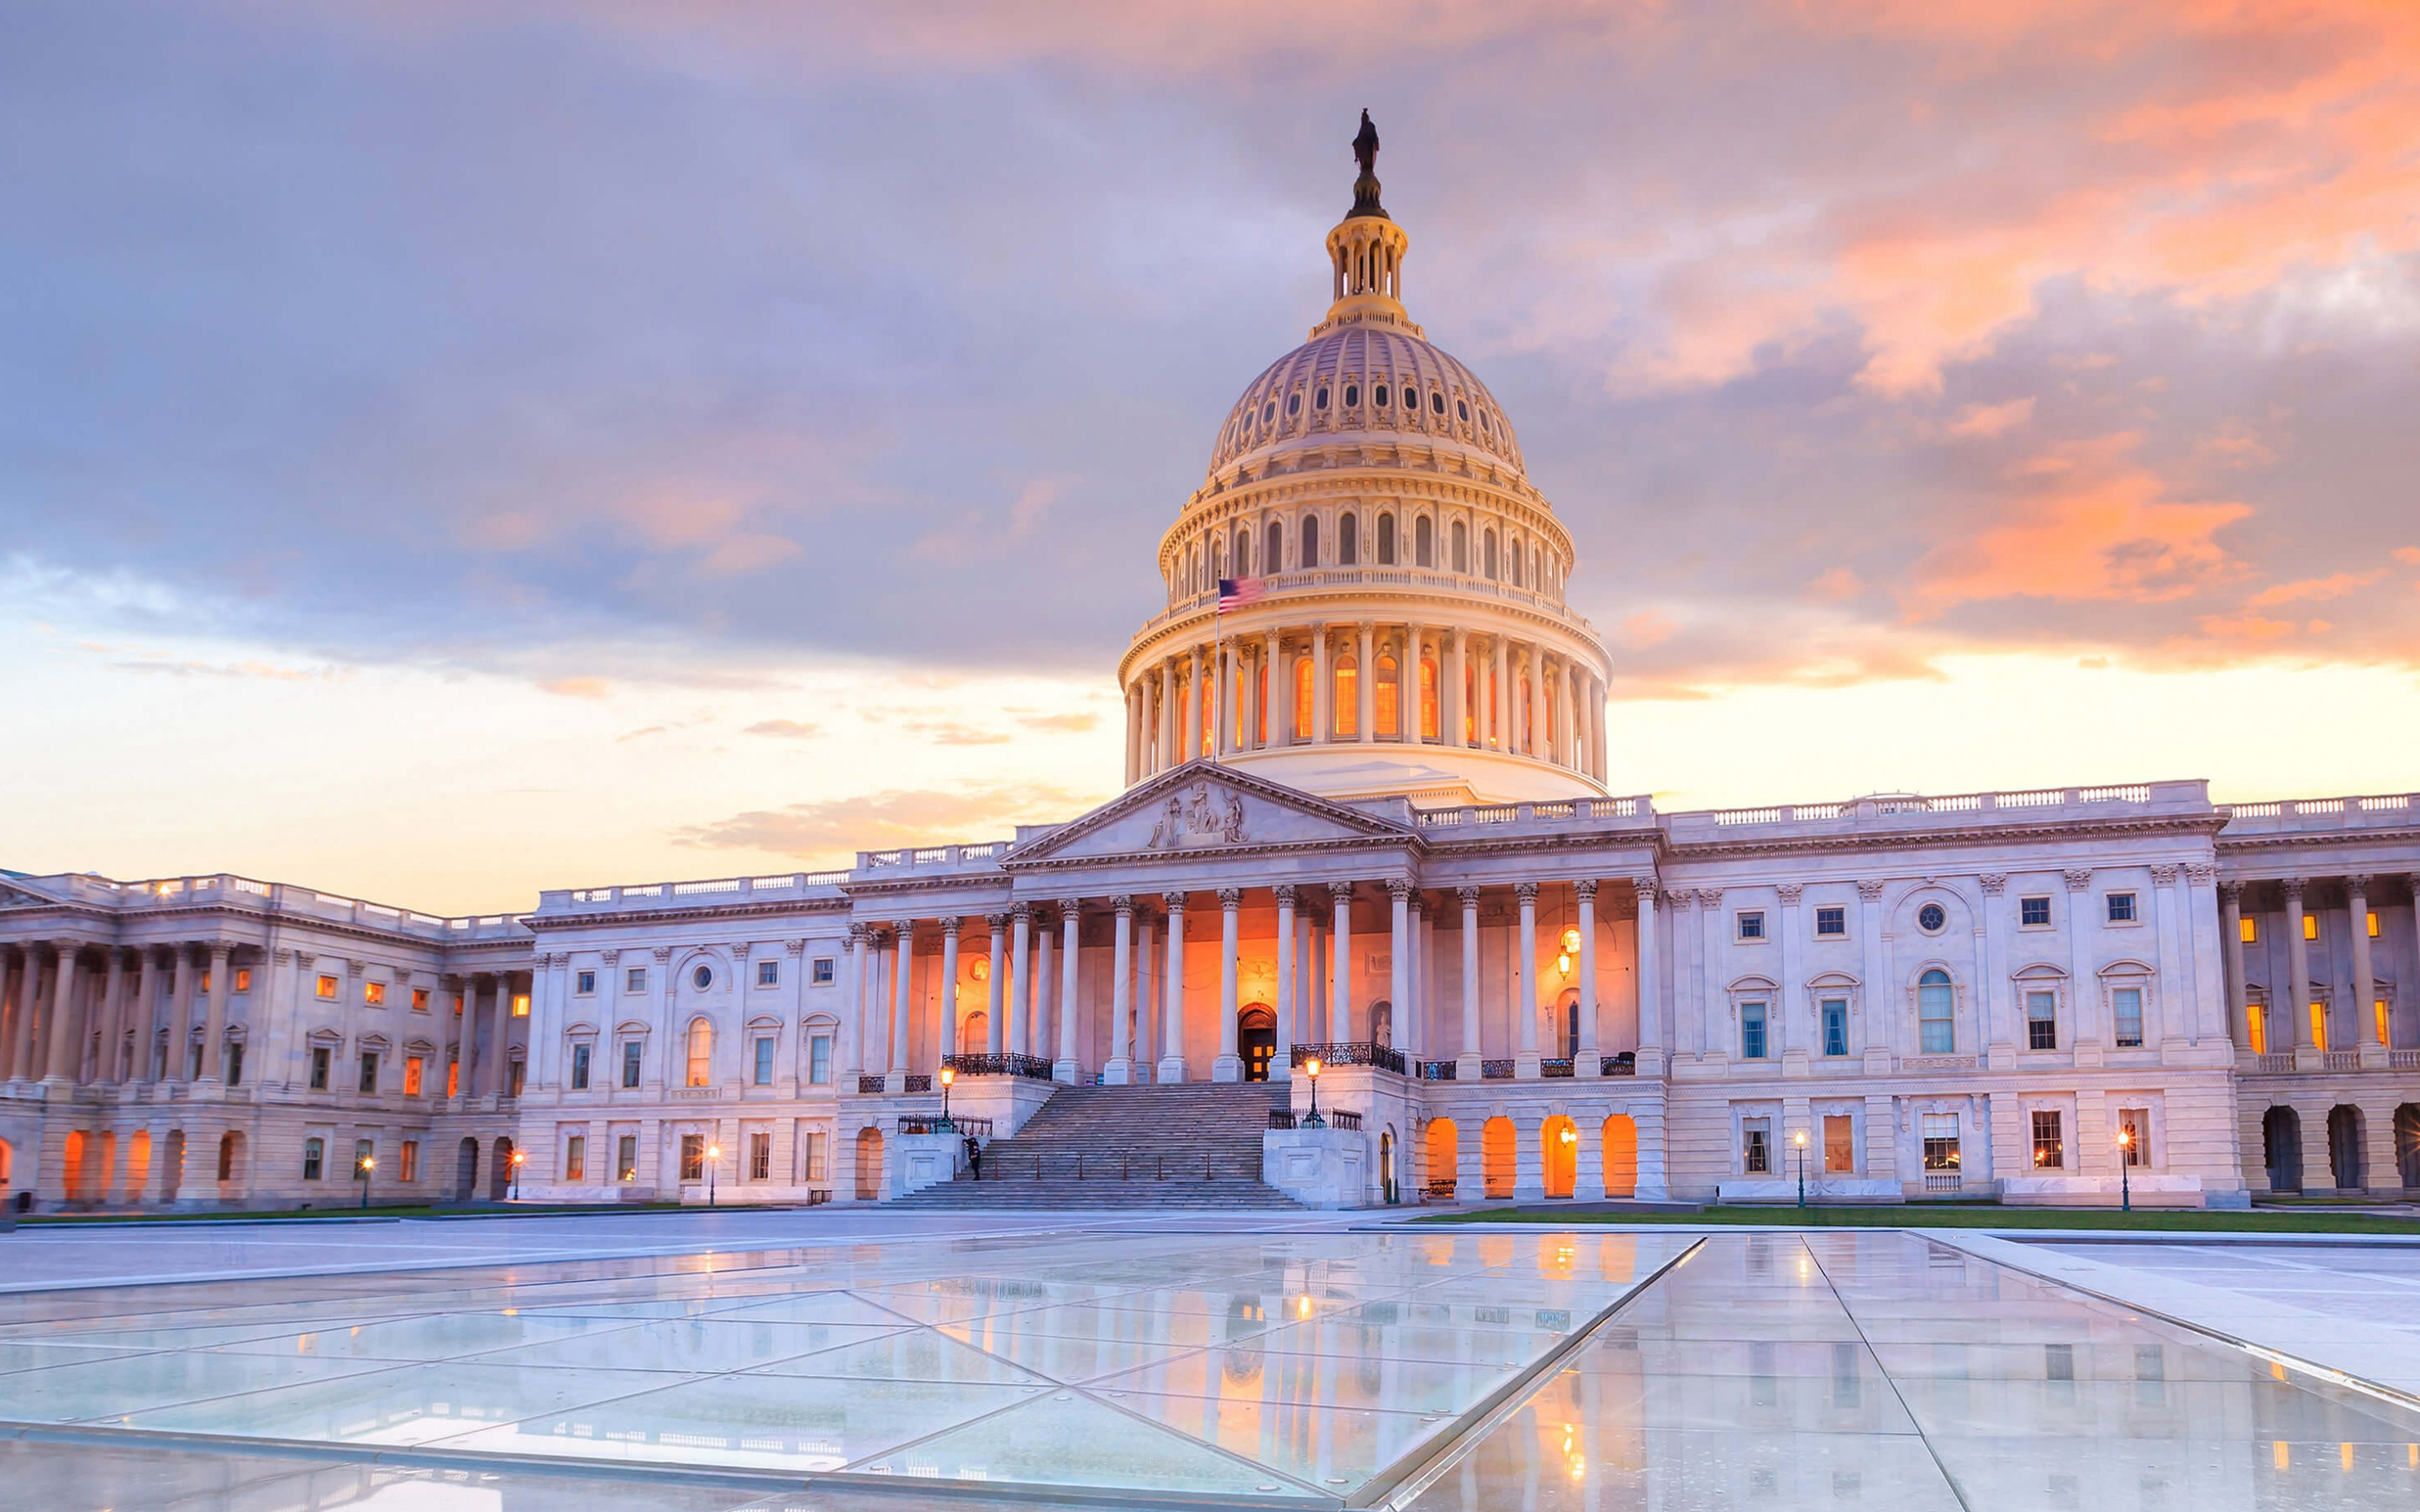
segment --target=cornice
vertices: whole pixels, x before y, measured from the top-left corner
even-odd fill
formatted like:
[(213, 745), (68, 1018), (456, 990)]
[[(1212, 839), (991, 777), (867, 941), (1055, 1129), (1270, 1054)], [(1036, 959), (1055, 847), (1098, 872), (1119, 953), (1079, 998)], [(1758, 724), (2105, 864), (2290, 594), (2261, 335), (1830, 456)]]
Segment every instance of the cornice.
[(1522, 522), (1555, 538), (1566, 559), (1573, 559), (1575, 548), (1569, 531), (1543, 494), (1466, 475), (1357, 463), (1348, 468), (1312, 470), (1253, 480), (1188, 504), (1164, 532), (1157, 555), (1164, 574), (1172, 544), (1233, 516), (1265, 508), (1296, 506), (1306, 502), (1343, 501), (1374, 496), (1464, 506), (1497, 505), (1510, 514), (1527, 517)]
[(623, 911), (608, 915), (530, 915), (519, 920), (536, 933), (558, 933), (595, 928), (613, 928), (631, 924), (647, 924), (845, 912), (850, 904), (847, 894), (838, 899), (796, 900), (739, 904), (721, 904), (687, 908), (666, 908)]
[[(2229, 837), (2221, 832), (2215, 844), (2220, 853), (2263, 851), (2318, 846), (2335, 848), (2398, 843), (2420, 846), (2420, 825), (2397, 825), (2360, 830), (2324, 830), (2258, 833)], [(2420, 858), (2415, 858), (2414, 869), (2420, 869)]]
[(1712, 841), (1682, 841), (1666, 833), (1666, 855), (1673, 863), (1746, 856), (1869, 851), (1882, 848), (1938, 848), (1979, 843), (2058, 841), (2086, 832), (2096, 836), (2150, 834), (2213, 836), (2225, 822), (2223, 814), (2195, 814), (2095, 817), (2060, 822), (2002, 825), (1959, 825), (1949, 828), (1885, 832), (1870, 831)]
[[(1098, 854), (1069, 857), (1047, 857), (1014, 864), (1014, 870), (1022, 875), (1109, 867), (1167, 867), (1173, 863), (1201, 863), (1260, 856), (1294, 856), (1376, 850), (1404, 852), (1417, 856), (1428, 849), (1419, 835), (1407, 833), (1399, 835), (1375, 835), (1319, 841), (1255, 842), (1181, 852), (1153, 851)], [(1151, 889), (1139, 881), (1133, 885), (1144, 892)], [(1207, 886), (1190, 890), (1210, 890)]]
[(131, 938), (132, 925), (163, 919), (173, 926), (179, 921), (209, 918), (245, 924), (247, 929), (208, 931), (231, 937), (231, 942), (266, 948), (277, 935), (308, 930), (329, 936), (395, 948), (411, 948), (440, 954), (480, 949), (528, 947), (526, 939), (443, 940), (276, 909), (249, 909), (215, 903), (147, 905), (137, 914), (122, 912), (91, 903), (65, 901), (0, 909), (0, 930), (23, 919), (65, 916), (83, 920), (107, 933), (110, 937), (87, 939), (85, 943), (99, 946), (168, 945), (177, 941)]

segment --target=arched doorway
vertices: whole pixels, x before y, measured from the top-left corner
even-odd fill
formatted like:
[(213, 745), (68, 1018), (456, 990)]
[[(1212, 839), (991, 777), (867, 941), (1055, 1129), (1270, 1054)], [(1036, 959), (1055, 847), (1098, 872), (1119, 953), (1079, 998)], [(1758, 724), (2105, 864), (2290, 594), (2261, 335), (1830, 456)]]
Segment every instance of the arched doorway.
[(501, 1201), (508, 1197), (513, 1173), (514, 1142), (509, 1138), (501, 1136), (491, 1145), (491, 1163), (489, 1195), (490, 1200)]
[(1393, 1206), (1400, 1200), (1395, 1167), (1395, 1146), (1393, 1131), (1382, 1131), (1379, 1147), (1379, 1173), (1383, 1201)]
[(2420, 1103), (2406, 1103), (2398, 1106), (2395, 1118), (2395, 1132), (2400, 1184), (2407, 1190), (2420, 1190)]
[(1635, 1119), (1627, 1115), (1617, 1114), (1607, 1118), (1603, 1125), (1602, 1135), (1606, 1188), (1608, 1196), (1633, 1197), (1637, 1195), (1637, 1133)]
[(1574, 1119), (1564, 1116), (1555, 1116), (1544, 1120), (1541, 1130), (1541, 1153), (1544, 1196), (1550, 1198), (1569, 1198), (1575, 1195), (1578, 1136)]
[(126, 1197), (130, 1203), (139, 1203), (147, 1197), (152, 1142), (148, 1130), (136, 1130), (129, 1140), (126, 1173)]
[(958, 1043), (958, 1054), (971, 1056), (988, 1053), (989, 1018), (987, 1010), (978, 1009), (966, 1014), (962, 1024)]
[(1243, 1066), (1244, 1080), (1251, 1082), (1264, 1082), (1268, 1080), (1276, 1044), (1276, 1026), (1274, 1012), (1267, 1005), (1255, 1003), (1239, 1011), (1237, 1023), (1237, 1044)]
[(13, 1149), (7, 1140), (0, 1140), (0, 1193), (7, 1193), (13, 1183)]
[(2365, 1186), (2364, 1155), (2364, 1120), (2359, 1107), (2349, 1104), (2337, 1104), (2329, 1113), (2328, 1127), (2331, 1170), (2334, 1185), (2340, 1191), (2359, 1191)]
[(166, 1134), (163, 1148), (161, 1180), (161, 1201), (174, 1202), (180, 1192), (186, 1148), (186, 1137), (183, 1130), (172, 1130)]
[(1511, 1197), (1513, 1192), (1516, 1174), (1516, 1131), (1510, 1118), (1499, 1116), (1487, 1119), (1482, 1129), (1482, 1173), (1484, 1196), (1490, 1198)]
[(2299, 1116), (2292, 1107), (2272, 1106), (2263, 1117), (2264, 1157), (2270, 1187), (2273, 1192), (2298, 1193), (2303, 1190), (2303, 1181)]
[(83, 1131), (70, 1131), (66, 1136), (63, 1156), (62, 1184), (65, 1200), (70, 1203), (82, 1202), (85, 1193), (85, 1164), (87, 1137)]
[(880, 1198), (883, 1160), (883, 1139), (878, 1128), (867, 1127), (860, 1131), (856, 1138), (855, 1195), (859, 1201), (871, 1201)]
[[(218, 1149), (216, 1179), (223, 1188), (239, 1186), (242, 1179), (244, 1145), (244, 1134), (236, 1131), (229, 1131), (222, 1134)], [(221, 1197), (236, 1196), (235, 1192), (222, 1190)]]
[(474, 1137), (465, 1137), (460, 1142), (458, 1152), (458, 1165), (455, 1183), (454, 1200), (458, 1202), (470, 1202), (475, 1196), (478, 1155), (478, 1143)]
[(1424, 1139), (1425, 1167), (1423, 1178), (1425, 1195), (1430, 1200), (1451, 1201), (1456, 1196), (1458, 1181), (1458, 1131), (1452, 1119), (1435, 1119), (1427, 1123)]

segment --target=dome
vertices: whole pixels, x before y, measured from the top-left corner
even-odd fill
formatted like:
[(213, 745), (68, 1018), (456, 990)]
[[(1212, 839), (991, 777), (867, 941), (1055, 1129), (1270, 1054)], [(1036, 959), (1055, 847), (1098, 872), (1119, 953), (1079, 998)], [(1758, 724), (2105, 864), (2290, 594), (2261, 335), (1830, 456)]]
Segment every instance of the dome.
[(1427, 445), (1465, 452), (1519, 478), (1525, 471), (1513, 430), (1491, 393), (1460, 361), (1396, 324), (1332, 324), (1276, 362), (1249, 384), (1220, 429), (1207, 471), (1215, 478), (1238, 462), (1256, 474), (1267, 455), (1373, 436), (1387, 440), (1418, 439)]

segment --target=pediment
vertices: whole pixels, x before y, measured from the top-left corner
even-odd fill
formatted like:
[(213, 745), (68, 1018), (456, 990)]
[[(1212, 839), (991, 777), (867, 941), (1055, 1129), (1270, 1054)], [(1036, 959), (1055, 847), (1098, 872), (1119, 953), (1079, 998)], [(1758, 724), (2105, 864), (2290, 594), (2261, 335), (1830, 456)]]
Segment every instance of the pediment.
[(57, 898), (36, 890), (30, 887), (10, 881), (0, 881), (0, 908), (11, 907), (54, 905), (61, 901)]
[(1012, 849), (1002, 859), (1006, 868), (1101, 858), (1119, 860), (1371, 842), (1418, 842), (1418, 832), (1402, 824), (1209, 762), (1196, 762), (1162, 774), (1079, 818)]

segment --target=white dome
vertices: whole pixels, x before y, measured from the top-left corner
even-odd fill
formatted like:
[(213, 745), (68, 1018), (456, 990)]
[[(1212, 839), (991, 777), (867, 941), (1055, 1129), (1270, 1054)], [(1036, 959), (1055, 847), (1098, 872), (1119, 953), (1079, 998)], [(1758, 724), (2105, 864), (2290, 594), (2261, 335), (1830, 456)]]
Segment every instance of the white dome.
[(1461, 363), (1432, 344), (1401, 329), (1373, 323), (1344, 325), (1326, 330), (1275, 362), (1247, 387), (1220, 431), (1208, 470), (1214, 479), (1236, 463), (1258, 475), (1267, 455), (1366, 438), (1388, 441), (1417, 437), (1432, 447), (1463, 451), (1519, 478), (1525, 470), (1514, 433), (1490, 391)]

